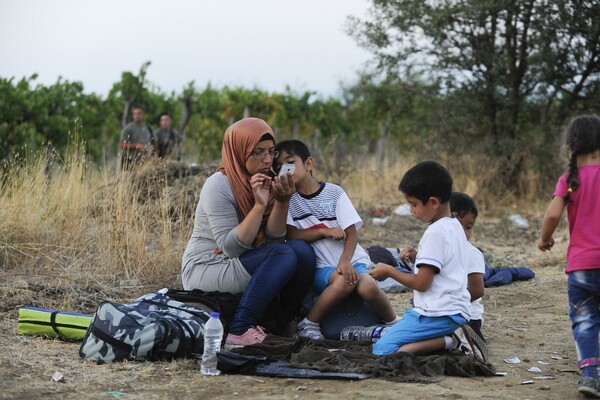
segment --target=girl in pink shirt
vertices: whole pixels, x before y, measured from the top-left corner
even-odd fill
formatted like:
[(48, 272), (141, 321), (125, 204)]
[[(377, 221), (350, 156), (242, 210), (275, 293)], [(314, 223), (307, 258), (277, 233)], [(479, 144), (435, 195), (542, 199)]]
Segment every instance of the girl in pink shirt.
[(597, 368), (600, 364), (599, 346), (600, 318), (600, 139), (600, 117), (594, 115), (578, 117), (572, 120), (566, 132), (565, 141), (570, 153), (568, 172), (559, 178), (551, 203), (544, 217), (538, 248), (543, 251), (550, 250), (554, 244), (553, 234), (566, 207), (570, 234), (570, 239), (568, 247), (566, 272), (568, 276), (569, 313), (572, 323), (572, 330), (578, 355), (578, 365), (582, 372), (582, 377), (579, 383), (579, 392), (588, 397), (600, 397), (600, 385)]

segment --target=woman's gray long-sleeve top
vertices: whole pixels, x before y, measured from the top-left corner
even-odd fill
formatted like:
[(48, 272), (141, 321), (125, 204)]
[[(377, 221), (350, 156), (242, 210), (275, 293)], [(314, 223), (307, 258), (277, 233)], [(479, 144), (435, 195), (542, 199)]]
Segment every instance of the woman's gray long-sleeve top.
[[(217, 172), (206, 180), (201, 190), (199, 201), (195, 213), (195, 222), (193, 231), (182, 259), (182, 279), (184, 289), (188, 290), (196, 288), (205, 291), (215, 291), (233, 293), (240, 293), (244, 291), (251, 277), (240, 262), (239, 257), (246, 251), (252, 249), (252, 245), (246, 245), (241, 242), (234, 228), (240, 223), (241, 219), (238, 207), (227, 177), (220, 172)], [(285, 234), (277, 235), (266, 233), (267, 242), (280, 242), (284, 240)], [(217, 254), (217, 248), (223, 252)]]

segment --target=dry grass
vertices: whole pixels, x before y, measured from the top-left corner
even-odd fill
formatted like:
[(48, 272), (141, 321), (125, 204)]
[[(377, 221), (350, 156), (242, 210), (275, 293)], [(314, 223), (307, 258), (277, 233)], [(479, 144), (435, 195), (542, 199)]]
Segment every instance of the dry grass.
[[(72, 297), (85, 288), (92, 292), (105, 292), (107, 288), (134, 286), (143, 292), (145, 287), (170, 286), (174, 284), (179, 270), (181, 257), (189, 236), (196, 195), (206, 175), (190, 175), (186, 165), (177, 162), (144, 166), (135, 173), (116, 173), (88, 165), (82, 151), (76, 150), (66, 156), (61, 166), (49, 169), (45, 152), (34, 159), (21, 165), (15, 164), (8, 167), (0, 197), (0, 258), (5, 285), (13, 287), (3, 295), (30, 285), (54, 288), (56, 295), (64, 300), (62, 305), (68, 306)], [(73, 288), (73, 293), (58, 293), (66, 288)]]
[[(193, 215), (202, 182), (214, 171), (214, 166), (202, 168), (199, 174), (191, 175), (186, 164), (174, 162), (144, 165), (134, 173), (103, 170), (88, 164), (81, 147), (72, 147), (63, 157), (61, 163), (48, 163), (49, 155), (44, 153), (23, 163), (11, 165), (5, 172), (0, 200), (0, 261), (5, 284), (3, 298), (18, 299), (15, 293), (29, 286), (31, 291), (55, 293), (47, 300), (62, 308), (90, 311), (99, 296), (117, 296), (120, 291), (131, 297), (159, 287), (175, 285), (180, 269), (180, 261), (193, 225)], [(392, 210), (405, 201), (397, 188), (402, 174), (418, 161), (408, 157), (379, 161), (367, 156), (349, 163), (328, 161), (329, 165), (317, 166), (316, 178), (342, 183), (359, 211), (382, 207)], [(489, 185), (486, 180), (497, 172), (498, 165), (465, 156), (459, 160), (453, 159), (444, 160), (454, 177), (456, 189), (472, 194), (488, 215), (506, 215), (517, 212), (530, 216), (541, 211), (525, 198), (517, 200), (509, 194), (501, 199), (492, 199), (486, 190)], [(525, 211), (518, 207), (519, 202), (529, 204)], [(33, 300), (42, 298), (30, 295)]]

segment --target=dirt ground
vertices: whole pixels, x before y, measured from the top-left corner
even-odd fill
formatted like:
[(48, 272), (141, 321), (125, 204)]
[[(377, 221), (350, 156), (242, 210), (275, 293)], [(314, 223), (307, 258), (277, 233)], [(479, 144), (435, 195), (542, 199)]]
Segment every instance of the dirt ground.
[[(535, 246), (539, 230), (539, 217), (530, 216), (531, 226), (526, 230), (512, 226), (507, 218), (479, 218), (472, 241), (489, 255), (497, 266), (529, 266), (537, 273), (534, 280), (487, 289), (484, 297), (485, 317), (483, 332), (489, 343), (491, 362), (499, 372), (506, 372), (506, 376), (467, 378), (448, 377), (439, 383), (425, 384), (396, 383), (375, 379), (358, 381), (270, 378), (235, 375), (214, 377), (205, 377), (200, 374), (198, 361), (190, 359), (171, 362), (141, 363), (129, 362), (101, 365), (81, 360), (78, 355), (79, 344), (28, 336), (17, 336), (17, 309), (23, 305), (52, 306), (53, 295), (72, 296), (72, 304), (85, 304), (75, 311), (85, 311), (108, 295), (118, 297), (120, 293), (95, 292), (94, 297), (85, 301), (79, 299), (85, 291), (59, 290), (41, 276), (35, 286), (0, 270), (0, 399), (62, 398), (91, 399), (232, 398), (349, 399), (372, 398), (384, 399), (408, 396), (412, 399), (451, 398), (458, 399), (503, 398), (534, 399), (561, 399), (584, 398), (577, 393), (577, 361), (567, 311), (566, 277), (563, 271), (563, 256), (567, 239), (563, 229), (557, 237), (557, 248), (549, 255), (541, 254)], [(386, 225), (377, 226), (365, 215), (365, 226), (360, 232), (362, 246), (379, 245), (388, 247), (407, 244), (418, 239), (424, 227), (413, 218), (393, 215)], [(411, 293), (390, 295), (396, 310), (401, 313), (409, 304)], [(64, 375), (64, 382), (53, 382), (51, 377), (57, 370)], [(503, 361), (516, 357), (522, 361), (518, 364), (508, 364)], [(530, 367), (540, 367), (541, 373), (527, 372)], [(538, 380), (539, 376), (549, 376), (554, 379)], [(534, 383), (522, 384), (530, 379)]]

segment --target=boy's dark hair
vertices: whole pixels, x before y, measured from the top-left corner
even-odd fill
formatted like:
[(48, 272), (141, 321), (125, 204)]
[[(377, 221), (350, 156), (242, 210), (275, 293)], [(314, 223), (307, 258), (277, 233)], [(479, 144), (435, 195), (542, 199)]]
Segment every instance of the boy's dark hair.
[(565, 143), (571, 153), (568, 166), (567, 181), (569, 190), (565, 196), (565, 202), (570, 203), (570, 196), (571, 192), (577, 189), (579, 185), (578, 176), (577, 156), (592, 153), (600, 149), (600, 118), (596, 115), (585, 115), (574, 118), (571, 122), (565, 133)]
[(469, 214), (473, 214), (474, 218), (478, 216), (478, 210), (473, 199), (465, 193), (459, 192), (452, 192), (450, 199), (450, 207), (452, 213), (457, 213), (461, 218)]
[(293, 156), (298, 156), (303, 162), (307, 160), (311, 155), (308, 148), (302, 141), (298, 140), (286, 140), (281, 142), (276, 146), (276, 150), (280, 152), (285, 152)]
[(405, 173), (400, 183), (399, 188), (404, 194), (417, 198), (425, 205), (430, 197), (438, 197), (441, 203), (449, 202), (452, 191), (452, 178), (446, 168), (434, 161), (424, 161), (415, 165)]

